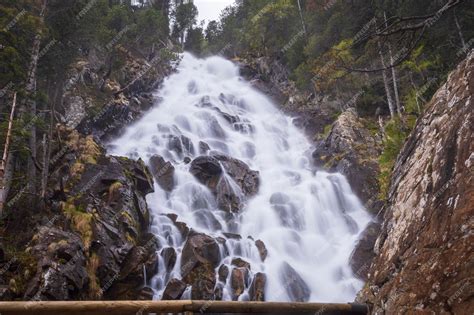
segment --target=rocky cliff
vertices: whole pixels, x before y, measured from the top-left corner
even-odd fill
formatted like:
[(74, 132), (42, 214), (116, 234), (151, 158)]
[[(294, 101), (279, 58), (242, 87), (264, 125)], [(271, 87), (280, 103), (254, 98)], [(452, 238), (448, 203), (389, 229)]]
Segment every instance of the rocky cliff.
[(156, 249), (159, 243), (149, 231), (151, 217), (145, 199), (145, 195), (153, 191), (153, 177), (142, 160), (135, 161), (121, 157), (107, 156), (104, 146), (105, 140), (114, 136), (152, 106), (153, 100), (151, 93), (173, 69), (168, 58), (158, 58), (150, 60), (119, 47), (118, 52), (123, 62), (119, 68), (113, 68), (106, 75), (107, 63), (106, 56), (99, 51), (90, 50), (88, 54), (79, 56), (66, 71), (66, 79), (61, 85), (60, 105), (57, 111), (59, 123), (54, 130), (46, 189), (40, 203), (27, 194), (26, 187), (12, 192), (8, 202), (4, 228), (0, 245), (0, 298), (4, 300), (44, 300), (119, 299), (152, 299), (153, 291), (145, 286), (145, 274), (155, 274), (157, 266)]
[(449, 75), (446, 83), (437, 91), (419, 119), (399, 155), (393, 172), (388, 202), (383, 219), (381, 232), (377, 239), (374, 250), (376, 256), (370, 268), (368, 281), (357, 300), (373, 304), (373, 314), (472, 314), (474, 310), (474, 175), (474, 107), (472, 98), (474, 89), (474, 52)]

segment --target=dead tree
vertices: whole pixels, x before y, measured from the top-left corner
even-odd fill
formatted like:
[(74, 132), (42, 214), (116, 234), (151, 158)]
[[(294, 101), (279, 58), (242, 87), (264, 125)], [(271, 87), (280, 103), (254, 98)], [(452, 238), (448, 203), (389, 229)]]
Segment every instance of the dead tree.
[(394, 118), (395, 114), (395, 108), (390, 87), (389, 80), (386, 67), (382, 50), (382, 46), (379, 40), (378, 43), (378, 47), (379, 55), (381, 60), (382, 68), (385, 68), (382, 72), (383, 79), (385, 91), (386, 93), (387, 101), (390, 113), (391, 118)]
[(426, 15), (416, 16), (393, 16), (378, 24), (369, 32), (359, 38), (356, 44), (368, 41), (372, 39), (386, 41), (397, 36), (397, 41), (403, 48), (404, 53), (399, 55), (387, 65), (382, 68), (356, 68), (343, 64), (337, 66), (349, 72), (369, 73), (378, 72), (398, 66), (408, 59), (414, 49), (417, 47), (427, 30), (434, 25), (446, 14), (461, 4), (466, 0), (449, 0), (437, 10)]
[[(0, 166), (0, 217), (3, 213), (4, 205), (6, 201), (8, 193), (7, 187), (10, 187), (11, 175), (9, 179), (6, 172), (9, 171), (8, 167), (11, 167), (11, 163), (8, 163), (9, 159), (9, 149), (11, 140), (13, 124), (14, 117), (15, 113), (16, 103), (16, 91), (13, 97), (13, 102), (11, 111), (9, 119), (7, 132), (4, 149)], [(8, 172), (10, 175), (13, 172)]]
[[(35, 98), (37, 83), (36, 75), (40, 50), (41, 38), (41, 34), (39, 31), (34, 38), (31, 55), (31, 59), (29, 64), (26, 84), (25, 88), (26, 96), (26, 108), (33, 118), (30, 124), (29, 131), (30, 132), (29, 136), (28, 147), (30, 154), (27, 165), (27, 178), (30, 195), (36, 195), (37, 165), (36, 167), (37, 153), (37, 142), (36, 125), (34, 121), (36, 120), (37, 108)], [(45, 10), (46, 10), (47, 0), (44, 0), (40, 14), (40, 20), (43, 21)]]
[[(401, 118), (402, 114), (401, 106), (398, 88), (398, 83), (397, 78), (396, 71), (395, 67), (391, 67), (392, 80), (394, 92), (396, 108), (398, 114)], [(389, 56), (390, 60), (390, 64), (393, 64), (394, 62), (391, 45), (390, 42), (387, 43), (388, 47)], [(387, 23), (387, 19), (385, 11), (384, 13), (384, 19)]]

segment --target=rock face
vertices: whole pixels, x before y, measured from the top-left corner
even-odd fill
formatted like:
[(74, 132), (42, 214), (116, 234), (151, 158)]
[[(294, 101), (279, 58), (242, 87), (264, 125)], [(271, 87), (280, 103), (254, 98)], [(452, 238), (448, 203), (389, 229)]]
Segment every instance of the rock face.
[(175, 169), (173, 165), (169, 161), (165, 161), (164, 158), (158, 155), (154, 155), (149, 159), (150, 170), (154, 177), (157, 182), (164, 190), (169, 192), (173, 190), (175, 184), (174, 181), (174, 175)]
[(474, 107), (473, 103), (474, 79), (474, 52), (449, 75), (446, 83), (437, 91), (425, 109), (399, 155), (393, 173), (388, 206), (385, 212), (381, 233), (376, 242), (375, 251), (377, 255), (370, 269), (368, 282), (357, 299), (374, 305), (373, 314), (400, 314), (418, 310), (420, 314), (472, 314), (474, 310), (474, 300), (472, 296), (474, 289), (474, 235), (473, 230), (474, 204)]
[[(193, 160), (190, 167), (190, 171), (198, 180), (209, 188), (216, 197), (218, 207), (223, 210), (230, 212), (239, 212), (242, 208), (246, 198), (256, 194), (259, 186), (259, 176), (257, 171), (253, 171), (243, 162), (225, 155), (214, 155), (212, 156), (200, 156)], [(224, 172), (229, 175), (224, 177)]]
[(283, 280), (287, 285), (285, 288), (289, 297), (291, 301), (300, 302), (308, 302), (311, 292), (308, 286), (299, 274), (289, 264), (284, 262), (280, 269), (280, 273)]
[(315, 135), (324, 133), (324, 127), (330, 124), (334, 121), (334, 116), (345, 102), (338, 100), (330, 100), (326, 97), (323, 98), (312, 93), (302, 91), (297, 88), (295, 83), (290, 80), (288, 70), (278, 61), (269, 57), (261, 57), (257, 58), (243, 59), (240, 68), (241, 75), (251, 82), (252, 85), (275, 100), (277, 104), (282, 104), (282, 110), (295, 118), (294, 123), (304, 131), (312, 139)]
[(51, 210), (50, 218), (37, 226), (32, 232), (16, 230), (24, 235), (32, 234), (26, 248), (22, 264), (29, 271), (12, 276), (14, 283), (24, 283), (23, 287), (12, 286), (9, 293), (15, 298), (42, 300), (115, 299), (132, 299), (151, 298), (150, 292), (143, 288), (144, 281), (143, 269), (152, 274), (156, 272), (157, 262), (156, 253), (157, 241), (147, 233), (150, 223), (150, 215), (145, 200), (145, 195), (153, 191), (153, 183), (151, 175), (142, 161), (133, 161), (126, 158), (106, 156), (104, 150), (92, 140), (66, 128), (60, 128), (59, 133), (64, 142), (66, 150), (55, 148), (54, 171), (50, 174), (47, 193), (48, 206)]
[(316, 149), (313, 153), (316, 165), (323, 166), (332, 171), (340, 172), (346, 176), (352, 188), (368, 209), (376, 213), (380, 210), (380, 204), (377, 200), (379, 189), (377, 178), (379, 173), (377, 158), (380, 154), (381, 150), (381, 143), (379, 139), (371, 134), (364, 126), (360, 119), (355, 112), (351, 110), (347, 110), (340, 115), (332, 126), (331, 130), (327, 137), (317, 144)]
[[(164, 79), (168, 75), (173, 72), (173, 66), (160, 63), (148, 69), (148, 61), (139, 56), (135, 56), (129, 51), (120, 46), (118, 52), (124, 60), (124, 64), (121, 70), (121, 78), (117, 80), (109, 79), (101, 80), (102, 74), (100, 69), (108, 67), (103, 63), (104, 55), (99, 58), (88, 56), (87, 60), (82, 60), (75, 64), (69, 80), (66, 84), (67, 89), (63, 99), (68, 103), (62, 105), (65, 109), (64, 122), (69, 117), (74, 120), (74, 126), (80, 132), (86, 135), (93, 135), (96, 140), (106, 141), (117, 135), (128, 125), (142, 116), (144, 112), (150, 109), (155, 101), (152, 92)], [(99, 89), (109, 100), (104, 102), (100, 108), (94, 108), (90, 95), (96, 95)], [(92, 110), (96, 113), (88, 116), (85, 109)], [(140, 79), (134, 81), (139, 75)]]

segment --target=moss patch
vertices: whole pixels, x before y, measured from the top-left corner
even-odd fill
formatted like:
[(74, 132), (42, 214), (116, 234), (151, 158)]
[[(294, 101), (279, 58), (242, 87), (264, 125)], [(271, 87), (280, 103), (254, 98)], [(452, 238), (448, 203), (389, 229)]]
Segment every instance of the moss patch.
[(93, 236), (92, 225), (93, 215), (87, 212), (79, 206), (75, 206), (72, 199), (62, 203), (62, 208), (67, 217), (72, 221), (74, 229), (80, 233), (86, 251), (88, 250)]
[(100, 263), (100, 259), (97, 254), (93, 253), (89, 258), (87, 262), (87, 266), (86, 266), (89, 279), (89, 298), (92, 299), (100, 299), (102, 296), (102, 292), (96, 273)]

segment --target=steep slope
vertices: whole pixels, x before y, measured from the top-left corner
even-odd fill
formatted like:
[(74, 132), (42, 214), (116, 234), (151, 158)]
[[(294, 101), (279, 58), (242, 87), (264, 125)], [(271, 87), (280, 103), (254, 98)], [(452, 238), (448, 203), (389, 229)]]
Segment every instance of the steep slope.
[(474, 310), (474, 235), (473, 231), (474, 207), (474, 147), (473, 136), (474, 132), (472, 95), (474, 90), (474, 52), (449, 75), (446, 83), (437, 91), (421, 116), (399, 155), (392, 177), (388, 203), (384, 216), (381, 233), (376, 242), (374, 249), (376, 256), (370, 269), (368, 282), (359, 295), (359, 301), (373, 303), (373, 314), (400, 314), (416, 310), (424, 314), (472, 314)]

